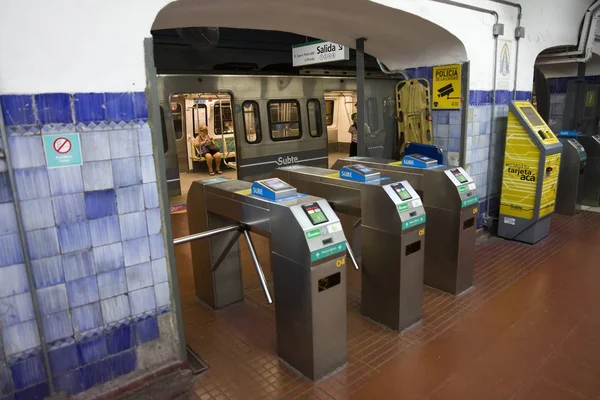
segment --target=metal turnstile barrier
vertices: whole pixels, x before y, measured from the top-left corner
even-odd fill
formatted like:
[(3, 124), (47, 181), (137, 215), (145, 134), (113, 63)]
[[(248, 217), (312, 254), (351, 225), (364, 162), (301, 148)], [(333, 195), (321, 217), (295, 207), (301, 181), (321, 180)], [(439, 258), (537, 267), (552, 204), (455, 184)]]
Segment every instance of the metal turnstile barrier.
[(218, 309), (243, 300), (243, 291), (239, 241), (240, 235), (244, 235), (263, 290), (269, 304), (272, 300), (249, 231), (270, 238), (270, 253), (274, 292), (278, 355), (287, 363), (311, 379), (318, 380), (346, 363), (347, 316), (346, 311), (346, 240), (339, 220), (325, 199), (296, 193), (296, 189), (278, 179), (269, 179), (252, 183), (221, 178), (193, 182), (188, 194), (188, 220), (190, 235), (173, 241), (176, 245), (190, 242), (191, 246), (196, 296), (213, 308)]
[(456, 295), (470, 288), (473, 284), (474, 264), (477, 221), (479, 200), (473, 179), (461, 167), (440, 166), (429, 168), (418, 168), (402, 165), (401, 161), (386, 160), (366, 157), (350, 157), (338, 159), (332, 168), (338, 170), (346, 166), (361, 164), (379, 172), (384, 177), (389, 177), (392, 181), (405, 180), (414, 188), (421, 198), (427, 215), (424, 263), (424, 281), (425, 285)]
[(579, 142), (574, 138), (562, 138), (559, 134), (559, 140), (563, 145), (562, 150), (557, 192), (556, 197), (555, 212), (558, 214), (572, 216), (580, 212), (583, 196), (583, 180), (587, 157), (585, 150)]
[(344, 214), (359, 218), (362, 232), (361, 293), (361, 314), (398, 332), (418, 321), (421, 317), (423, 273), (423, 258), (425, 243), (425, 213), (418, 195), (407, 182), (394, 182), (388, 179), (381, 180), (378, 173), (359, 167), (340, 171), (296, 165), (277, 169), (275, 175), (294, 186), (300, 191), (327, 199), (337, 213)]
[(600, 135), (596, 135), (594, 136), (579, 136), (578, 140), (585, 149), (587, 156), (587, 162), (583, 179), (583, 187), (582, 204), (587, 206), (596, 207), (600, 207)]

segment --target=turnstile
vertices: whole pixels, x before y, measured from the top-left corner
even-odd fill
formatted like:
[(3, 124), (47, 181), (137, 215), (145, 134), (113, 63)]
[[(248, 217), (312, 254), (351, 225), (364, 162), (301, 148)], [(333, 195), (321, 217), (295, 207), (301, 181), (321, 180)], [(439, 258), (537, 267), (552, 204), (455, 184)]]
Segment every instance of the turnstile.
[(583, 178), (586, 165), (587, 156), (585, 151), (581, 144), (574, 137), (567, 137), (563, 138), (559, 136), (559, 140), (563, 146), (562, 150), (558, 185), (556, 199), (555, 212), (558, 214), (572, 216), (581, 211), (581, 207), (583, 196)]
[(498, 229), (498, 236), (508, 239), (534, 244), (548, 235), (550, 230), (550, 216), (554, 212), (562, 148), (561, 144), (530, 102), (522, 101), (512, 101), (509, 105), (508, 121), (507, 125)]
[(337, 171), (315, 167), (292, 166), (277, 169), (274, 174), (303, 192), (326, 198), (336, 212), (361, 218), (362, 234), (361, 303), (361, 314), (400, 332), (421, 318), (424, 249), (425, 245), (425, 229), (426, 215), (419, 197), (407, 181), (398, 182), (387, 179), (383, 180), (379, 179), (379, 174), (363, 166), (354, 166)]
[(600, 135), (593, 136), (579, 136), (578, 140), (584, 148), (587, 154), (587, 162), (584, 174), (583, 183), (583, 187), (582, 204), (587, 206), (596, 207), (600, 206)]
[[(269, 237), (274, 289), (278, 355), (286, 362), (308, 377), (316, 380), (328, 374), (346, 362), (347, 317), (346, 312), (346, 270), (345, 266), (346, 240), (339, 220), (326, 200), (297, 193), (296, 189), (276, 178), (251, 183), (243, 181), (217, 178), (193, 182), (188, 194), (188, 221), (191, 234), (237, 224), (258, 234)], [(244, 299), (238, 238), (241, 232), (230, 232), (227, 239), (222, 237), (191, 242), (196, 296), (216, 310)], [(248, 231), (244, 230), (253, 259), (264, 283)], [(265, 283), (263, 288), (269, 296)]]
[[(476, 224), (479, 200), (473, 179), (460, 167), (441, 166), (433, 168), (415, 168), (404, 165), (408, 160), (396, 161), (364, 157), (351, 157), (338, 159), (332, 168), (339, 169), (349, 165), (361, 164), (380, 172), (382, 176), (390, 177), (393, 181), (406, 179), (421, 197), (427, 216), (427, 231), (425, 247), (424, 272), (424, 283), (428, 286), (456, 295), (468, 289), (473, 285), (474, 261), (476, 234)], [(428, 160), (417, 157), (413, 165), (422, 162), (426, 164)]]

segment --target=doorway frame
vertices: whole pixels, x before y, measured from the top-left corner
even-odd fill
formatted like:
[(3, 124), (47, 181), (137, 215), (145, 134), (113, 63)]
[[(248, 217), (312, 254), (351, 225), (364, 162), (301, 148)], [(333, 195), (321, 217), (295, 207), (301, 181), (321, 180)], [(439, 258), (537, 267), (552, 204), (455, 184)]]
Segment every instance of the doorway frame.
[(187, 357), (184, 323), (181, 302), (181, 294), (178, 277), (173, 240), (173, 235), (167, 184), (165, 156), (162, 147), (163, 132), (160, 111), (158, 88), (158, 77), (154, 59), (154, 43), (152, 37), (144, 39), (144, 58), (146, 78), (146, 86), (145, 91), (148, 110), (148, 122), (152, 137), (152, 143), (159, 196), (159, 202), (161, 217), (161, 222), (165, 228), (165, 232), (167, 260), (170, 279), (172, 312), (174, 313), (177, 327), (177, 336), (179, 340), (178, 351), (179, 359), (184, 361)]

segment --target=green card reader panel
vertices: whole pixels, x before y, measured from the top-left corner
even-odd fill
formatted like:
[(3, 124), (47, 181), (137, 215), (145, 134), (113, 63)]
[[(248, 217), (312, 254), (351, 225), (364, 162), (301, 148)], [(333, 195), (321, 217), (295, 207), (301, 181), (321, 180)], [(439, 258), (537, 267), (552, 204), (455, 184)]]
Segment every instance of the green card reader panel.
[(575, 139), (568, 139), (568, 143), (575, 148), (579, 156), (581, 162), (582, 161), (586, 161), (587, 159), (587, 155), (585, 150), (581, 144)]
[(394, 203), (399, 214), (402, 225), (402, 230), (409, 229), (418, 226), (424, 225), (426, 221), (426, 216), (422, 201), (417, 193), (407, 181), (402, 181), (382, 186), (386, 193)]
[(344, 257), (346, 249), (346, 241), (341, 224), (337, 216), (329, 204), (326, 200), (313, 201), (302, 204), (299, 204), (291, 207), (292, 212), (302, 229), (310, 251), (311, 262), (319, 262), (334, 256), (339, 257)]
[(320, 208), (319, 204), (315, 202), (315, 203), (306, 204), (301, 206), (304, 211), (313, 225), (317, 225), (325, 223), (329, 221), (322, 209)]
[(477, 190), (476, 185), (473, 180), (465, 170), (461, 166), (444, 171), (450, 181), (455, 185), (459, 193), (461, 202), (461, 207), (463, 208), (474, 205), (479, 204), (479, 198), (477, 194)]

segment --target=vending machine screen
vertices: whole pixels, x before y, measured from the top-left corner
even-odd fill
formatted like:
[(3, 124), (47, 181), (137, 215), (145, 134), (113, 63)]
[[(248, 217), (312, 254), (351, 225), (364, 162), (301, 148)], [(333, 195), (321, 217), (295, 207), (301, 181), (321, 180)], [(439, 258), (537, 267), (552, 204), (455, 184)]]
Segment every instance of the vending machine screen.
[(393, 185), (392, 184), (392, 188), (402, 201), (406, 201), (411, 199), (412, 197), (408, 190), (400, 183), (397, 184)]
[(533, 108), (529, 106), (525, 106), (520, 108), (522, 112), (532, 125), (533, 126), (540, 126), (545, 125), (545, 122), (541, 119)]
[(455, 169), (451, 171), (454, 177), (462, 184), (464, 184), (468, 182), (468, 181), (461, 172), (460, 170), (456, 169)]
[(312, 204), (301, 205), (304, 211), (314, 226), (323, 223), (328, 222), (328, 219), (320, 207), (317, 203), (310, 203)]

